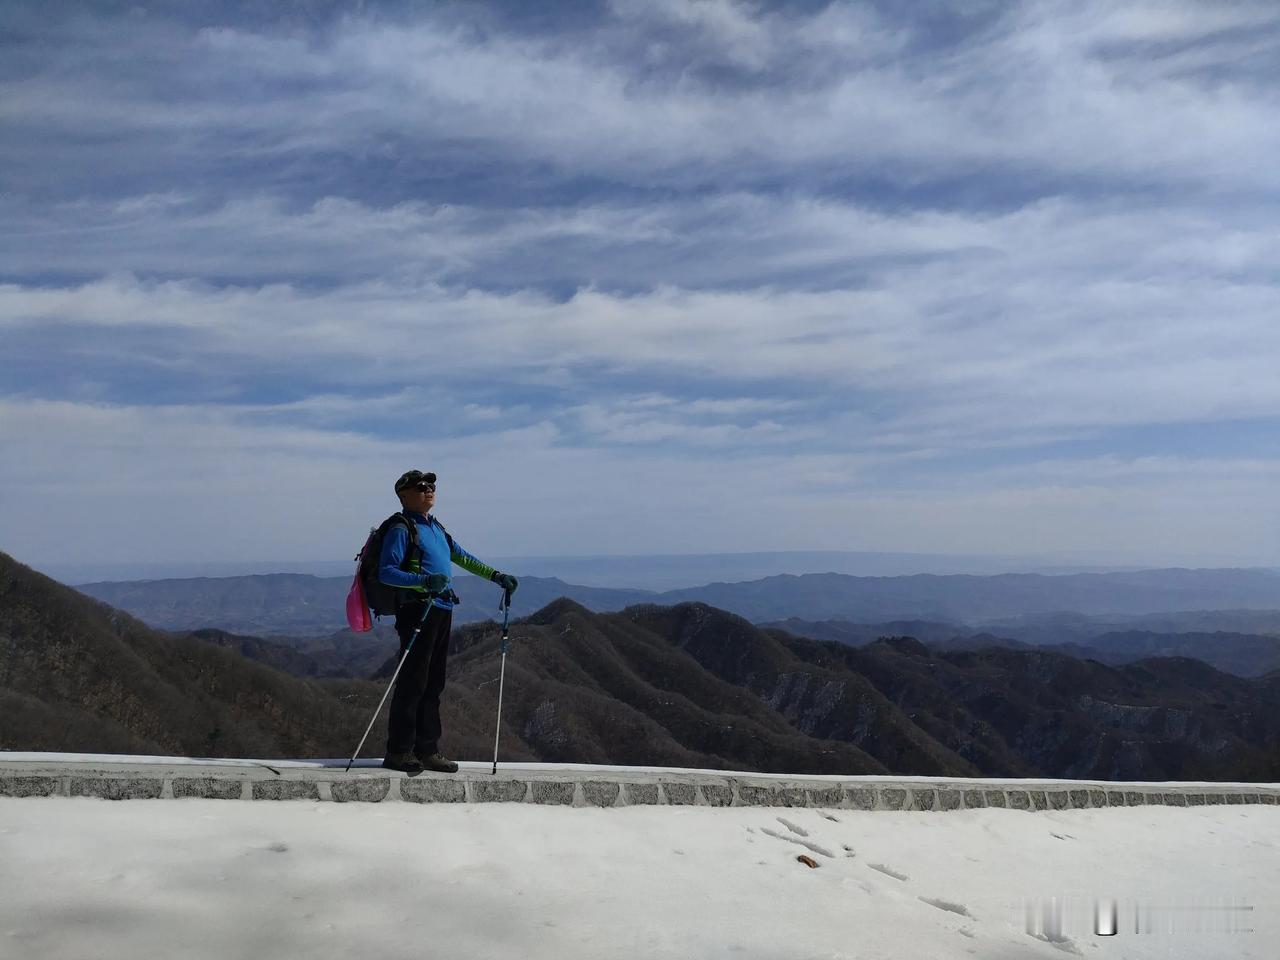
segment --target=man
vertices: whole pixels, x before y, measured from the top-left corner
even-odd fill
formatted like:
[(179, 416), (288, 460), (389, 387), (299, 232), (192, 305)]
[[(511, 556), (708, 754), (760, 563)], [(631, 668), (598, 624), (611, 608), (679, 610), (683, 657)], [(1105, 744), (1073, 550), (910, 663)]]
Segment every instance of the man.
[(497, 583), (509, 596), (519, 585), (516, 577), (498, 572), (458, 546), (431, 513), (436, 497), (436, 474), (410, 469), (395, 482), (394, 489), (401, 502), (402, 514), (411, 522), (414, 536), (411, 540), (409, 523), (394, 523), (386, 531), (379, 560), (379, 581), (398, 590), (396, 629), (403, 654), (416, 628), (422, 627), (400, 671), (392, 694), (384, 767), (414, 775), (426, 770), (455, 773), (459, 766), (438, 752), (441, 729), (439, 703), (445, 680), (452, 610), (457, 598), (451, 588), (450, 563)]

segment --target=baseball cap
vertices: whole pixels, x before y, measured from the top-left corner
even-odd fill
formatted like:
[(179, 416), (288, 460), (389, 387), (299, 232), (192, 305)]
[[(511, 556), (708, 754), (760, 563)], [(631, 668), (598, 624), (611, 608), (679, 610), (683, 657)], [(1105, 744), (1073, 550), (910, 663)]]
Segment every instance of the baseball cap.
[(435, 472), (425, 472), (414, 469), (403, 473), (395, 483), (394, 490), (397, 494), (404, 489), (423, 482), (435, 484), (437, 478)]

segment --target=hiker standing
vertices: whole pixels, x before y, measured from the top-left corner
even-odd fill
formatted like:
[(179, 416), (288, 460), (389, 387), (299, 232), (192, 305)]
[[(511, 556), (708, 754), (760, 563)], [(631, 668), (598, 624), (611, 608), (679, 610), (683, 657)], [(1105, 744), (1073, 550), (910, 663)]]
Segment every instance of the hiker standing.
[(403, 511), (386, 530), (378, 565), (378, 580), (397, 589), (396, 624), (402, 656), (419, 624), (421, 629), (401, 669), (392, 693), (384, 767), (415, 775), (426, 769), (439, 772), (455, 772), (459, 766), (439, 753), (441, 726), (439, 703), (445, 680), (453, 605), (459, 600), (451, 587), (451, 563), (499, 585), (509, 595), (517, 589), (518, 579), (486, 565), (456, 543), (430, 511), (435, 505), (436, 473), (411, 470), (401, 475), (394, 486)]

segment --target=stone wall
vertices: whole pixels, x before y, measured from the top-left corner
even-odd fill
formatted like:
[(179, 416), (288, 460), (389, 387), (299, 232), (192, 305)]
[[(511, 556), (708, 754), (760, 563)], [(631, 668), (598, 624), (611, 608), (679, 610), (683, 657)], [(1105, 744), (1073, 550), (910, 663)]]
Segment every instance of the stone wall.
[(94, 797), (112, 800), (197, 798), (282, 801), (458, 803), (519, 802), (551, 805), (610, 807), (653, 805), (808, 807), (878, 811), (946, 812), (982, 808), (1034, 811), (1134, 806), (1193, 806), (1235, 804), (1278, 804), (1280, 785), (1139, 784), (937, 780), (820, 781), (701, 773), (554, 772), (486, 774), (467, 770), (454, 775), (427, 774), (412, 778), (399, 774), (317, 768), (272, 770), (232, 767), (211, 772), (206, 768), (163, 767), (150, 774), (144, 765), (115, 769), (21, 770), (0, 762), (0, 797)]

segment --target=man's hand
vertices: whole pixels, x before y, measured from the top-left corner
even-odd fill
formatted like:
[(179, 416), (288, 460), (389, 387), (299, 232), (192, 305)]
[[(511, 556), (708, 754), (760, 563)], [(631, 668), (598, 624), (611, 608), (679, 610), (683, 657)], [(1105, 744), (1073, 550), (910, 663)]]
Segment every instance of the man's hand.
[(515, 576), (495, 571), (491, 578), (492, 581), (501, 587), (508, 596), (513, 595), (518, 586), (518, 580)]
[(447, 588), (449, 581), (448, 576), (442, 573), (432, 573), (427, 575), (425, 581), (420, 587), (416, 588), (419, 591), (434, 594), (438, 594)]

